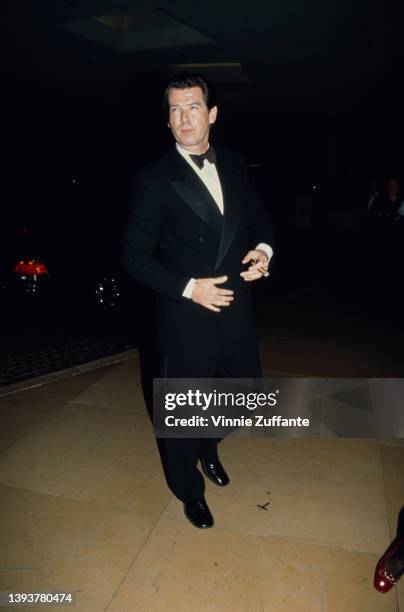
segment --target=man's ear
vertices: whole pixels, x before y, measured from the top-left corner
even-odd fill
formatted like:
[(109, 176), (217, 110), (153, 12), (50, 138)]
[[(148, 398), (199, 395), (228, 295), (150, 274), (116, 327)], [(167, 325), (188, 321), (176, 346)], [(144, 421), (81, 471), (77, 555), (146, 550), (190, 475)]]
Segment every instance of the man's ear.
[(209, 112), (209, 123), (211, 124), (215, 123), (217, 116), (218, 110), (217, 106), (215, 106), (211, 108)]

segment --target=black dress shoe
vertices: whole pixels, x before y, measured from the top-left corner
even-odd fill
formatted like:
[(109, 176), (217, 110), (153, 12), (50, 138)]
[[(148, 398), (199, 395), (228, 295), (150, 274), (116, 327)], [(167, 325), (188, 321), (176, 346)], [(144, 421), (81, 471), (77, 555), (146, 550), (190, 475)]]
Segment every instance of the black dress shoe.
[(222, 465), (218, 459), (214, 462), (210, 462), (203, 458), (200, 459), (203, 472), (212, 482), (219, 486), (224, 486), (228, 484), (230, 480)]
[(204, 497), (203, 498), (186, 502), (184, 502), (184, 511), (185, 515), (188, 519), (195, 527), (202, 528), (208, 528), (213, 526), (214, 522), (213, 517), (211, 513)]

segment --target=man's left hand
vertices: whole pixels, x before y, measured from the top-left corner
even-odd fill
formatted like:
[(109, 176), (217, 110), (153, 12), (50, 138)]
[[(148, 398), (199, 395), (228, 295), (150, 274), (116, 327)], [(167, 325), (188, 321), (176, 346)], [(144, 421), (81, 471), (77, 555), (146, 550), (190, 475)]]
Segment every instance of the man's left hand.
[(268, 268), (269, 261), (267, 256), (265, 252), (259, 249), (249, 251), (242, 261), (242, 265), (251, 262), (249, 269), (239, 274), (245, 281), (253, 281), (269, 275)]

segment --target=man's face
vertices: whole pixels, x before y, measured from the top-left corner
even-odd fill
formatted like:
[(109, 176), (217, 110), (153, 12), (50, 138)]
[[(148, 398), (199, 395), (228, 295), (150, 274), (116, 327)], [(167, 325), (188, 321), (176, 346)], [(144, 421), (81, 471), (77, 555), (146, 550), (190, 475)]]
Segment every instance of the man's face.
[(209, 110), (203, 98), (203, 93), (201, 87), (190, 87), (192, 88), (180, 89), (173, 88), (169, 90), (168, 98), (169, 106), (169, 119), (168, 124), (177, 143), (188, 150), (198, 154), (204, 152), (208, 145), (210, 126), (215, 122), (217, 114), (217, 106)]
[(394, 179), (390, 179), (387, 184), (387, 192), (390, 197), (394, 197), (397, 196), (398, 192), (399, 186), (398, 180)]

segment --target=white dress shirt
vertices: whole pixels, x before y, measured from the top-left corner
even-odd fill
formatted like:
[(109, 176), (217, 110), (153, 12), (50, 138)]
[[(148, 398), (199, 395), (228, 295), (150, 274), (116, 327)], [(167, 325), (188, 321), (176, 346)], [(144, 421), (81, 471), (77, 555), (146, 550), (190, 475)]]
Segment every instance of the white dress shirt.
[[(177, 143), (175, 144), (178, 151), (184, 158), (194, 171), (201, 179), (209, 191), (217, 205), (222, 215), (224, 214), (223, 194), (219, 178), (215, 164), (211, 163), (205, 159), (203, 167), (200, 169), (190, 156), (192, 154)], [(182, 296), (190, 299), (196, 282), (194, 278), (191, 278), (187, 284), (183, 292)], [(271, 246), (265, 243), (261, 243), (256, 246), (256, 249), (259, 249), (265, 252), (269, 262), (273, 254)]]

